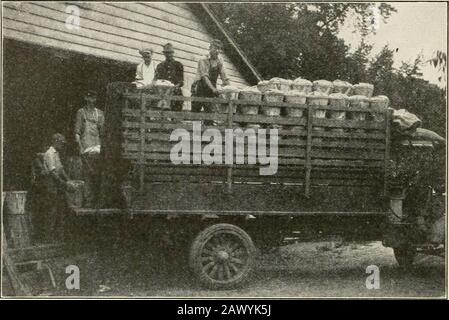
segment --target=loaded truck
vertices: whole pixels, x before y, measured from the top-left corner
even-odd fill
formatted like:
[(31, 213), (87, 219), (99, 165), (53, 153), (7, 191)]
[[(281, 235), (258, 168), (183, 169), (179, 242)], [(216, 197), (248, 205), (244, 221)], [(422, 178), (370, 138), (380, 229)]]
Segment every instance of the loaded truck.
[[(159, 237), (161, 227), (185, 255), (191, 270), (200, 283), (208, 288), (227, 289), (240, 285), (250, 278), (258, 252), (281, 246), (290, 241), (314, 241), (337, 238), (346, 241), (382, 241), (384, 246), (391, 247), (400, 266), (409, 268), (418, 252), (443, 254), (442, 240), (435, 235), (437, 222), (444, 223), (444, 207), (440, 206), (445, 188), (445, 147), (438, 149), (430, 141), (420, 141), (409, 136), (397, 136), (392, 125), (392, 109), (382, 108), (333, 107), (279, 102), (254, 102), (237, 99), (185, 97), (165, 95), (135, 88), (128, 83), (112, 83), (108, 86), (105, 110), (105, 132), (101, 149), (102, 165), (101, 204), (94, 208), (73, 207), (76, 216), (121, 216), (129, 225), (138, 224), (149, 237)], [(181, 100), (190, 103), (210, 104), (215, 112), (170, 111), (170, 102)], [(316, 115), (336, 112), (363, 114), (367, 117), (340, 120)], [(280, 115), (245, 114), (245, 107), (282, 109)], [(289, 108), (301, 110), (295, 117), (285, 116), (283, 110)]]

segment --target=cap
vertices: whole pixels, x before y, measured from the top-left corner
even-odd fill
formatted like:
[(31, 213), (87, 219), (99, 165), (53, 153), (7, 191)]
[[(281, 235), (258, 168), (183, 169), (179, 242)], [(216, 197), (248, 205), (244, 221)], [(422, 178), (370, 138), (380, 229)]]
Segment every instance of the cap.
[(142, 56), (145, 53), (151, 53), (151, 54), (153, 53), (153, 49), (149, 47), (141, 47), (143, 48), (139, 50), (139, 52)]
[(97, 96), (97, 95), (96, 91), (92, 90), (88, 90), (85, 95), (85, 98), (89, 97), (93, 97), (96, 98)]
[(168, 43), (164, 45), (163, 48), (163, 52), (174, 52), (174, 49), (172, 44), (170, 43)]

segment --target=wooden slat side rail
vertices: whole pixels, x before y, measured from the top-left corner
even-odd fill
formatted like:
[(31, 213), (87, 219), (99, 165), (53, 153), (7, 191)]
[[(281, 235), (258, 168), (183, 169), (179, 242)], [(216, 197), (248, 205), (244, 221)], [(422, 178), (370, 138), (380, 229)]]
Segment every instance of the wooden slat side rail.
[(310, 183), (311, 177), (312, 161), (311, 154), (312, 146), (313, 124), (313, 119), (314, 109), (313, 105), (308, 107), (307, 118), (307, 141), (306, 150), (305, 173), (305, 196), (308, 198), (310, 195)]
[[(310, 153), (312, 159), (351, 159), (384, 160), (385, 155), (383, 150), (374, 150), (348, 149), (322, 150), (315, 148)], [(282, 146), (278, 148), (278, 158), (306, 158), (307, 154), (307, 150), (303, 146), (297, 147), (286, 147)], [(151, 159), (150, 154), (170, 154), (173, 146), (170, 144), (158, 144), (154, 143), (154, 144), (144, 146), (144, 157)], [(239, 148), (234, 150), (233, 159), (243, 156), (244, 158), (251, 157), (257, 158), (258, 154), (257, 150), (249, 151), (242, 144)], [(124, 154), (132, 154), (138, 151), (141, 151), (141, 145), (134, 143), (124, 143), (123, 146)], [(191, 150), (188, 154), (192, 157), (194, 155), (202, 156), (202, 151), (194, 152)], [(220, 157), (224, 163), (225, 157), (224, 153)], [(223, 152), (226, 146), (222, 145)]]
[[(385, 149), (385, 134), (379, 131), (379, 133), (342, 132), (321, 131), (323, 132), (314, 132), (314, 137), (323, 137), (330, 138), (325, 142), (314, 142), (314, 146), (331, 147), (341, 147), (356, 148), (359, 146), (365, 146), (381, 149)], [(280, 137), (278, 144), (305, 144), (305, 140), (297, 137), (306, 137), (308, 133), (304, 130), (293, 130), (279, 129), (278, 134)], [(168, 131), (166, 132), (158, 132), (154, 130), (150, 132), (146, 132), (145, 136), (149, 140), (156, 140), (169, 141), (171, 133), (170, 128), (166, 128), (163, 123), (146, 123), (146, 129), (159, 129)], [(139, 123), (125, 121), (122, 125), (124, 138), (132, 140), (138, 140), (139, 138), (138, 128), (140, 128)], [(173, 127), (182, 128), (188, 130), (192, 130), (192, 125), (184, 123), (175, 124), (173, 123), (166, 123)], [(202, 125), (202, 129), (208, 129), (212, 128), (220, 130), (220, 132), (224, 133), (225, 128), (221, 126), (206, 126)], [(256, 128), (255, 133), (257, 134), (258, 130)], [(372, 140), (383, 140), (381, 141), (371, 141)]]
[[(210, 113), (185, 111), (181, 112), (156, 110), (146, 110), (146, 116), (150, 118), (159, 119), (169, 118), (183, 120), (208, 120), (227, 121), (227, 115), (223, 113)], [(330, 119), (321, 119), (315, 118), (314, 121), (315, 126), (319, 127), (340, 128), (344, 128), (348, 129), (355, 128), (361, 128), (377, 130), (384, 129), (384, 124), (379, 122), (369, 121), (340, 120)], [(247, 123), (259, 123), (298, 126), (305, 125), (306, 121), (305, 118), (273, 117), (258, 115), (240, 115), (236, 114), (234, 117), (234, 122)], [(124, 117), (140, 117), (140, 112), (137, 110), (128, 108), (122, 110)], [(228, 127), (232, 129), (232, 124)]]
[[(317, 110), (342, 111), (351, 111), (371, 113), (384, 113), (385, 109), (377, 107), (371, 107), (368, 109), (363, 107), (347, 106), (336, 107), (327, 105), (328, 106), (315, 106)], [(282, 102), (269, 102), (261, 101), (256, 103), (253, 101), (237, 100), (232, 100), (235, 105), (253, 105), (279, 107), (289, 107), (300, 108), (305, 110), (309, 109), (307, 105), (302, 105), (290, 103)], [(216, 98), (190, 97), (175, 96), (170, 96), (170, 100), (175, 101), (185, 101), (217, 103), (227, 103), (230, 101), (226, 99)], [(142, 94), (144, 94), (147, 101), (157, 100), (164, 99), (164, 96), (147, 93), (142, 89)], [(125, 94), (125, 98), (134, 99), (138, 98), (139, 93), (138, 92), (134, 93)]]
[[(341, 139), (376, 140), (385, 141), (385, 132), (380, 131), (372, 132), (344, 132), (322, 131), (318, 131), (313, 133), (315, 137), (323, 137), (336, 139), (343, 138)], [(168, 134), (167, 139), (168, 140), (171, 130), (181, 128), (188, 130), (192, 130), (192, 124), (184, 122), (178, 123), (168, 122), (164, 122), (147, 122), (145, 125), (145, 129), (167, 130), (167, 132), (156, 132), (153, 134)], [(299, 137), (297, 136), (306, 137), (307, 135), (307, 131), (303, 130), (281, 129), (278, 130), (278, 134), (282, 137), (286, 136), (291, 137)], [(124, 120), (121, 125), (124, 130), (133, 129), (138, 130), (140, 127), (139, 122)], [(202, 129), (204, 130), (213, 128), (223, 132), (227, 128), (221, 125), (215, 126), (210, 126), (202, 124)]]
[[(311, 164), (326, 167), (341, 167), (374, 168), (384, 167), (384, 161), (366, 160), (334, 160), (312, 159)], [(154, 153), (146, 156), (146, 160), (142, 163), (147, 164), (160, 164), (164, 162), (168, 165), (173, 165), (170, 158), (170, 154), (158, 154)], [(279, 166), (303, 165), (307, 164), (305, 159), (291, 158), (280, 158), (278, 162)], [(133, 154), (123, 154), (123, 158), (131, 160), (136, 164), (140, 165), (139, 156), (137, 152)]]
[(388, 176), (389, 172), (388, 171), (390, 158), (391, 140), (391, 123), (393, 114), (393, 110), (389, 110), (386, 112), (385, 123), (386, 128), (385, 147), (385, 154), (384, 159), (385, 163), (384, 168), (384, 189), (383, 193), (385, 197), (386, 196), (388, 191)]
[[(230, 164), (227, 169), (226, 184), (227, 182), (227, 192), (230, 193), (232, 192), (232, 184), (233, 164)], [(232, 127), (233, 119), (233, 103), (231, 100), (228, 105), (227, 119), (227, 123), (228, 127)], [(226, 147), (225, 145), (225, 149), (226, 151)]]
[(145, 115), (146, 109), (145, 102), (145, 98), (143, 94), (141, 96), (140, 125), (140, 140), (139, 159), (140, 163), (141, 161), (140, 167), (139, 184), (139, 188), (142, 193), (144, 189), (144, 185), (145, 165), (143, 164), (145, 157), (145, 150), (146, 146), (145, 141), (145, 120), (146, 122)]

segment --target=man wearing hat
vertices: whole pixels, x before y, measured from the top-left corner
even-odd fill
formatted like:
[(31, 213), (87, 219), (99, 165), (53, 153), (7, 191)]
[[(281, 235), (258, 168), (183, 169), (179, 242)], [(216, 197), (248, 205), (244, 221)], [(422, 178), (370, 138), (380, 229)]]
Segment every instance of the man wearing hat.
[[(173, 94), (179, 96), (183, 96), (182, 89), (184, 83), (183, 66), (181, 62), (174, 60), (174, 49), (172, 43), (168, 43), (163, 46), (163, 53), (166, 59), (166, 60), (158, 64), (156, 71), (155, 80), (165, 80), (169, 81), (175, 85)], [(172, 111), (181, 111), (183, 103), (182, 101), (172, 101)]]
[[(229, 85), (229, 80), (226, 74), (222, 58), (220, 57), (223, 47), (222, 41), (215, 39), (210, 42), (209, 54), (205, 57), (199, 60), (198, 64), (196, 80), (192, 87), (192, 96), (203, 97), (214, 97), (218, 96), (217, 85), (217, 80), (220, 75), (223, 85)], [(192, 103), (192, 111), (196, 112), (200, 112), (203, 106), (206, 112), (213, 112), (213, 107), (209, 104), (196, 103)]]
[(136, 73), (136, 83), (141, 86), (146, 86), (151, 85), (154, 79), (155, 75), (155, 68), (154, 63), (152, 59), (153, 50), (149, 47), (145, 47), (138, 51), (142, 55), (143, 61), (137, 66)]
[(67, 208), (66, 190), (70, 190), (68, 183), (69, 179), (65, 171), (61, 161), (60, 155), (63, 151), (65, 146), (65, 138), (61, 133), (57, 133), (52, 136), (51, 144), (43, 156), (43, 169), (45, 173), (41, 183), (43, 200), (44, 207), (37, 212), (33, 212), (33, 226), (35, 230), (35, 234), (40, 241), (49, 242), (63, 241), (64, 218), (64, 214)]
[(91, 206), (98, 193), (100, 185), (100, 179), (99, 158), (101, 146), (101, 137), (104, 124), (104, 115), (102, 111), (96, 108), (96, 103), (97, 95), (95, 91), (89, 90), (85, 96), (86, 105), (78, 110), (76, 117), (75, 130), (75, 138), (78, 145), (83, 164), (83, 177), (85, 184), (86, 201), (85, 206)]

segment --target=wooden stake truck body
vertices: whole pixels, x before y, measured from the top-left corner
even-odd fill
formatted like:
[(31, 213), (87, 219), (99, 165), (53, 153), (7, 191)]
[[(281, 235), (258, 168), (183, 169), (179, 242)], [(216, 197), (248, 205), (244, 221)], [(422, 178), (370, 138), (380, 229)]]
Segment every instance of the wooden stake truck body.
[[(171, 97), (171, 101), (180, 100), (208, 104), (221, 105), (225, 113), (212, 113), (154, 109), (156, 102), (162, 98), (122, 83), (114, 83), (108, 86), (108, 97), (105, 110), (106, 123), (102, 149), (103, 165), (102, 195), (103, 209), (79, 208), (75, 210), (78, 215), (115, 214), (129, 217), (148, 228), (148, 235), (158, 234), (151, 228), (162, 220), (176, 242), (188, 245), (190, 266), (202, 284), (216, 288), (234, 287), (246, 279), (252, 267), (256, 247), (261, 249), (280, 245), (287, 239), (312, 240), (337, 237), (349, 240), (383, 240), (385, 244), (394, 247), (400, 263), (408, 264), (414, 253), (415, 244), (409, 241), (407, 215), (402, 211), (405, 187), (392, 183), (390, 168), (393, 160), (391, 153), (391, 110), (348, 107), (305, 106), (283, 103), (256, 103), (263, 107), (304, 108), (303, 117), (245, 115), (233, 112), (254, 103), (238, 100), (201, 98)], [(169, 141), (174, 130), (185, 129), (189, 136), (200, 141), (201, 150), (210, 142), (192, 132), (193, 122), (201, 125), (202, 133), (208, 129), (219, 129), (223, 136), (222, 146), (225, 151), (225, 129), (246, 129), (253, 124), (278, 129), (278, 167), (275, 175), (260, 175), (260, 164), (219, 164), (191, 163), (196, 151), (191, 142), (190, 164), (173, 164), (169, 153), (179, 141)], [(316, 118), (316, 110), (338, 111), (352, 113), (378, 114), (381, 121), (363, 121)], [(245, 159), (252, 155), (245, 150)], [(210, 121), (216, 121), (217, 125), (209, 125)], [(233, 142), (234, 153), (238, 144)]]

